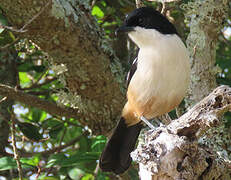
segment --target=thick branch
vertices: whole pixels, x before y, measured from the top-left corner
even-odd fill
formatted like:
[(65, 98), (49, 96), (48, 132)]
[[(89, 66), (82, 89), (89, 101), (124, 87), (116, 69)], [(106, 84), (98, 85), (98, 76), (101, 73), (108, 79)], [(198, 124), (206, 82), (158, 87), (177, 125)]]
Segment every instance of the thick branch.
[(35, 107), (45, 111), (52, 115), (64, 116), (68, 118), (77, 118), (79, 114), (77, 109), (75, 109), (67, 107), (61, 107), (54, 103), (44, 100), (32, 95), (24, 93), (23, 91), (17, 90), (13, 88), (3, 84), (0, 84), (0, 95), (5, 96), (10, 99), (12, 99), (21, 103), (23, 103), (29, 106)]
[(203, 135), (209, 128), (217, 126), (219, 123), (221, 118), (220, 118), (223, 113), (229, 111), (231, 108), (231, 88), (227, 86), (224, 85), (217, 88), (208, 96), (201, 101), (197, 104), (191, 109), (177, 120), (173, 121), (168, 127), (168, 128), (171, 132), (180, 136), (186, 136), (189, 138), (195, 138), (197, 139)]
[[(95, 19), (91, 15), (89, 1), (78, 1), (80, 0), (66, 1), (52, 0), (50, 4), (47, 4), (47, 0), (43, 0), (37, 1), (29, 0), (21, 2), (21, 0), (1, 0), (1, 6), (5, 15), (13, 28), (18, 29), (26, 26), (26, 32), (17, 34), (22, 38), (25, 37), (30, 39), (51, 56), (54, 64), (64, 64), (68, 70), (65, 74), (66, 88), (78, 96), (81, 101), (78, 106), (80, 111), (79, 116), (88, 126), (95, 133), (102, 133), (106, 134), (115, 124), (120, 115), (121, 110), (124, 103), (125, 97), (121, 91), (124, 78), (123, 70), (119, 61), (107, 40), (104, 36), (103, 31), (99, 28)], [(43, 10), (46, 5), (49, 6)], [(32, 19), (31, 17), (37, 17)]]
[(197, 141), (208, 129), (219, 125), (221, 117), (225, 112), (231, 110), (231, 88), (227, 86), (220, 86), (213, 91), (210, 95), (205, 98), (177, 120), (172, 121), (168, 126), (159, 128), (153, 132), (149, 132), (146, 136), (145, 144), (141, 144), (136, 151), (132, 153), (133, 159), (141, 163), (141, 169), (145, 169), (153, 178), (162, 177), (159, 179), (185, 179), (189, 180), (202, 179), (217, 179), (218, 176), (221, 179), (227, 179), (228, 171), (225, 163), (218, 164), (220, 160), (216, 154), (210, 149), (200, 146)]

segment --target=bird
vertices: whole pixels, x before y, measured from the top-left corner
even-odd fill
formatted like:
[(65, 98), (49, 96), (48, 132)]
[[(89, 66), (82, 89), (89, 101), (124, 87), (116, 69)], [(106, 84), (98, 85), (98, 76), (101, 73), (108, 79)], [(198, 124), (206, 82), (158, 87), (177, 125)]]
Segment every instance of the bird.
[(108, 172), (112, 172), (116, 174), (122, 174), (128, 169), (132, 161), (130, 154), (134, 149), (139, 135), (143, 126), (142, 119), (149, 120), (169, 112), (179, 105), (183, 99), (187, 91), (190, 79), (190, 67), (189, 54), (186, 47), (173, 24), (163, 15), (152, 7), (142, 7), (134, 10), (127, 15), (121, 27), (117, 29), (116, 33), (127, 33), (130, 39), (138, 46), (139, 50), (138, 55), (135, 59), (127, 76), (127, 101), (123, 108), (120, 119), (100, 156), (99, 165), (102, 171)]

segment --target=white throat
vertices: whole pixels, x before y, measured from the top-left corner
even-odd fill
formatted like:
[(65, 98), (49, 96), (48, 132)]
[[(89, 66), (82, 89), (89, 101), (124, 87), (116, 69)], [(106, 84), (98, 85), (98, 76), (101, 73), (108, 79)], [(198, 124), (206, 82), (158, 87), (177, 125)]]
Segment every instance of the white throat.
[(149, 46), (153, 45), (158, 42), (159, 39), (163, 38), (163, 36), (167, 36), (165, 35), (161, 34), (161, 33), (154, 29), (147, 29), (140, 27), (135, 27), (135, 30), (129, 33), (128, 34), (132, 41), (140, 48), (144, 47), (145, 46)]

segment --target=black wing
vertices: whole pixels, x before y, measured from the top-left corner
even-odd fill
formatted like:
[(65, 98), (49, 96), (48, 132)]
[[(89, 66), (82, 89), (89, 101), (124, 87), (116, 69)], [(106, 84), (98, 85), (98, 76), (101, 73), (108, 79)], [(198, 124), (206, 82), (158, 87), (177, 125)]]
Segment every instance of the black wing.
[(138, 58), (136, 57), (133, 62), (129, 72), (128, 73), (126, 79), (126, 85), (128, 89), (128, 87), (130, 82), (137, 68), (137, 64)]

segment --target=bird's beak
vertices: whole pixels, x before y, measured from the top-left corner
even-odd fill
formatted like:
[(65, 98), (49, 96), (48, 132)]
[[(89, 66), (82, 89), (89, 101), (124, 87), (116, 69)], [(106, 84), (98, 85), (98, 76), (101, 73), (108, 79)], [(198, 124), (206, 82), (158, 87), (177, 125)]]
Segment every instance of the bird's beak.
[(115, 32), (116, 37), (119, 33), (128, 33), (132, 31), (134, 31), (134, 27), (124, 26), (122, 26), (118, 28)]

